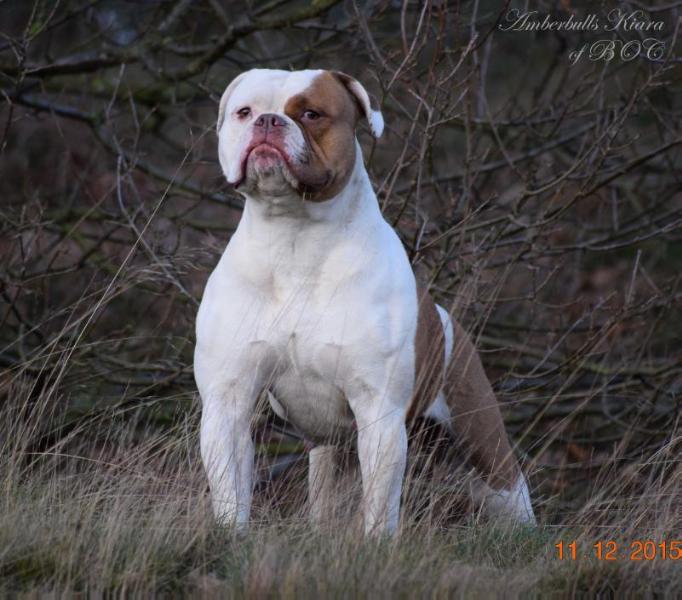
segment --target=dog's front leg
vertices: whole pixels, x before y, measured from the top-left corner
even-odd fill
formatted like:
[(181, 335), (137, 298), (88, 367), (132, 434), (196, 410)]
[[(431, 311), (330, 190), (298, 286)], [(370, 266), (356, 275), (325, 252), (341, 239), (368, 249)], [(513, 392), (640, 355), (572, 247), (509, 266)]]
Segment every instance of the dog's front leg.
[(250, 423), (257, 394), (254, 384), (246, 385), (244, 381), (234, 380), (222, 385), (203, 400), (200, 442), (202, 456), (210, 487), (214, 512), (217, 521), (223, 525), (236, 527), (239, 531), (244, 531), (248, 524), (251, 504), (254, 449), (250, 428)]
[(356, 419), (358, 438), (358, 452), (363, 485), (363, 512), (365, 533), (374, 535), (393, 534), (397, 530), (399, 519), (401, 490), (406, 464), (407, 442), (404, 408), (394, 405), (387, 406), (381, 397), (359, 397), (350, 402)]

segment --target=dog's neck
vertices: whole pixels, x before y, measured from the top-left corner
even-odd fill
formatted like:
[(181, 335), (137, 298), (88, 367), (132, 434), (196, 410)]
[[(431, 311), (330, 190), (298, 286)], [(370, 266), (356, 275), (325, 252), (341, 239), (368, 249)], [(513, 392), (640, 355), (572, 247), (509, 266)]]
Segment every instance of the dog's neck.
[[(246, 202), (242, 218), (230, 244), (231, 251), (225, 260), (233, 263), (230, 268), (239, 270), (244, 277), (255, 282), (270, 282), (284, 289), (304, 281), (309, 283), (319, 277), (323, 269), (328, 268), (330, 256), (344, 256), (346, 262), (358, 265), (377, 238), (375, 231), (385, 223), (364, 165), (360, 146), (356, 143), (355, 164), (347, 185), (337, 196), (322, 202), (306, 201), (296, 194), (266, 198), (246, 195)], [(337, 279), (343, 275), (335, 271)]]

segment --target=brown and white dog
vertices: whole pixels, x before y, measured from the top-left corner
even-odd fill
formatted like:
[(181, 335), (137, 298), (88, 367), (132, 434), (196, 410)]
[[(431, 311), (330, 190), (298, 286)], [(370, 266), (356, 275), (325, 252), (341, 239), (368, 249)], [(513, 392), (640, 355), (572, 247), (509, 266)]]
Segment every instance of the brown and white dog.
[(360, 118), (367, 118), (371, 134), (380, 137), (384, 122), (360, 82), (340, 72), (317, 70), (296, 71), (250, 70), (230, 82), (221, 99), (217, 126), (220, 163), (228, 181), (246, 198), (242, 219), (206, 286), (196, 323), (195, 375), (202, 400), (201, 449), (218, 521), (245, 529), (250, 515), (254, 450), (249, 424), (258, 398), (265, 392), (275, 412), (298, 429), (311, 443), (309, 474), (312, 519), (323, 520), (326, 499), (333, 488), (335, 441), (356, 434), (363, 489), (363, 513), (365, 532), (390, 533), (397, 529), (407, 447), (406, 423), (421, 415), (440, 422), (451, 431), (485, 482), (488, 509), (521, 522), (535, 523), (526, 482), (510, 448), (498, 405), (473, 344), (458, 324), (419, 287), (399, 238), (382, 216), (354, 132)]

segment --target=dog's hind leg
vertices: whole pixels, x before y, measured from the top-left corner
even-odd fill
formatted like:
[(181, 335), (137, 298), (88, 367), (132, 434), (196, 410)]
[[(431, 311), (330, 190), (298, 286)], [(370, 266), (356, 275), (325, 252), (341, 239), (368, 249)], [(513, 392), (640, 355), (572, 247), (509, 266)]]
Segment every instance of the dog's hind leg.
[(337, 492), (337, 455), (339, 451), (335, 445), (320, 445), (312, 448), (309, 453), (308, 487), (309, 493), (310, 519), (315, 526), (323, 525), (332, 517), (334, 497)]
[(437, 306), (445, 329), (447, 366), (444, 384), (445, 400), (450, 412), (450, 427), (467, 461), (474, 466), (485, 484), (479, 488), (475, 499), (483, 502), (484, 509), (490, 514), (507, 517), (517, 521), (535, 524), (535, 519), (525, 478), (513, 454), (500, 411), (499, 405), (485, 372), (479, 356), (469, 336), (441, 307)]

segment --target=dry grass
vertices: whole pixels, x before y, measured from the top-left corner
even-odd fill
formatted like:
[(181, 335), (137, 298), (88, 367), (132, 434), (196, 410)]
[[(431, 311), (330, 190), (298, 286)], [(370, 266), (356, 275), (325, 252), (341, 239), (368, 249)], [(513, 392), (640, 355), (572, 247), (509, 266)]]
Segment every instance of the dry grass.
[[(461, 517), (455, 502), (463, 495), (461, 481), (450, 482), (412, 467), (408, 480), (402, 531), (398, 540), (364, 540), (358, 532), (353, 489), (341, 488), (344, 508), (323, 532), (311, 529), (306, 520), (304, 469), (292, 468), (283, 477), (259, 488), (252, 530), (242, 538), (213, 524), (198, 452), (196, 414), (164, 430), (154, 429), (127, 415), (109, 411), (76, 428), (56, 444), (37, 448), (34, 442), (46, 432), (39, 420), (54, 417), (40, 399), (29, 405), (23, 402), (26, 386), (15, 386), (2, 409), (0, 544), (0, 589), (3, 593), (22, 592), (69, 594), (74, 592), (143, 594), (173, 592), (234, 597), (284, 596), (413, 597), (552, 595), (559, 596), (605, 593), (614, 597), (664, 595), (673, 596), (682, 584), (681, 561), (598, 561), (592, 554), (595, 540), (615, 539), (624, 547), (633, 539), (672, 540), (680, 531), (680, 469), (666, 479), (650, 478), (642, 495), (631, 495), (627, 481), (608, 485), (580, 510), (557, 517), (548, 506), (538, 505), (542, 525), (537, 530), (486, 523), (474, 513)], [(579, 561), (557, 560), (556, 542), (578, 540)], [(640, 469), (650, 471), (652, 456)], [(602, 466), (605, 481), (612, 465)]]

